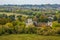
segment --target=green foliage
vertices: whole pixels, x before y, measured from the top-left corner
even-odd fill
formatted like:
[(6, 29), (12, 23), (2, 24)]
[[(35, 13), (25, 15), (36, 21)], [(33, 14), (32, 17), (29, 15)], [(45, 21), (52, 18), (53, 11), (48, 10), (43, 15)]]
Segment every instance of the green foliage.
[[(13, 10), (12, 7), (11, 8), (9, 8), (9, 10), (6, 10), (6, 8), (2, 8), (2, 10), (0, 9), (1, 12), (2, 14), (0, 14), (0, 35), (2, 35), (2, 34), (22, 34), (22, 33), (25, 33), (25, 34), (39, 34), (39, 35), (55, 35), (57, 34), (60, 35), (60, 28), (57, 28), (57, 27), (60, 27), (60, 11), (56, 10), (56, 9), (37, 9), (37, 8), (27, 9), (27, 8), (25, 9), (25, 8), (20, 9), (20, 8), (16, 8), (16, 6), (13, 7)], [(45, 27), (45, 28), (37, 28), (37, 27), (31, 27), (35, 25), (29, 25), (29, 27), (26, 27), (26, 23), (25, 22), (26, 22), (27, 18), (32, 18), (33, 22), (35, 22), (35, 21), (38, 22), (38, 23), (36, 23), (38, 26), (39, 22), (43, 23), (42, 22), (46, 22), (49, 21), (49, 18), (48, 17), (52, 17), (53, 18), (53, 21), (54, 23), (53, 24), (52, 28), (51, 27)], [(19, 19), (15, 20), (15, 15), (9, 14), (9, 12), (13, 13), (13, 14), (16, 13), (17, 14), (19, 13), (19, 14), (22, 14), (22, 15), (17, 15), (17, 18)], [(23, 15), (27, 15), (27, 17)], [(54, 21), (57, 21), (57, 22), (54, 22)], [(11, 11), (10, 9), (12, 9)], [(5, 15), (4, 13), (6, 13)], [(8, 16), (7, 14), (9, 14)], [(42, 5), (43, 6), (43, 5)], [(14, 10), (15, 9), (15, 10)], [(7, 13), (8, 12), (8, 13)]]
[(20, 15), (18, 16), (17, 16), (19, 21), (26, 21), (27, 17)]
[(59, 23), (56, 21), (54, 21), (52, 26), (55, 27), (60, 27), (60, 23)]
[(58, 20), (56, 19), (58, 19), (55, 15), (53, 20), (56, 21)]
[(48, 21), (48, 17), (44, 15), (41, 15), (39, 18), (39, 22), (47, 22)]
[(48, 35), (46, 36), (51, 35), (60, 35), (60, 28), (54, 28), (54, 29), (50, 27), (36, 28), (38, 27), (31, 27), (19, 26), (20, 25), (13, 26), (13, 24), (11, 23), (7, 23), (7, 24), (3, 26), (4, 25), (0, 25), (0, 35), (5, 34), (33, 34), (44, 35)]
[(59, 34), (60, 36), (60, 27), (59, 27), (55, 28), (56, 35), (57, 34)]
[(25, 33), (28, 34), (36, 34), (37, 28), (33, 27), (28, 27), (24, 29)]
[(3, 28), (1, 24), (0, 26), (0, 34), (1, 36), (3, 32)]
[(22, 26), (16, 26), (15, 29), (16, 33), (19, 34), (24, 33), (24, 28), (26, 27)]
[(45, 36), (50, 35), (56, 35), (55, 30), (50, 28), (51, 27), (47, 27), (43, 28), (38, 28), (37, 33), (37, 34), (42, 35), (47, 35)]
[(15, 19), (15, 15), (10, 15), (8, 18), (12, 21), (16, 20)]

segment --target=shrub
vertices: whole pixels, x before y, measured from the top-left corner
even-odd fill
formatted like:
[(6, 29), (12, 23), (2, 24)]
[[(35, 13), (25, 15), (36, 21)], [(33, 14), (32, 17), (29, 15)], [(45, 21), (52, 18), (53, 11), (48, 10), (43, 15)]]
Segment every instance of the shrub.
[(9, 34), (16, 33), (14, 31), (15, 27), (15, 25), (14, 27), (12, 23), (8, 23), (6, 24), (5, 25), (5, 31), (9, 33)]
[(56, 34), (60, 35), (60, 27), (58, 27), (56, 28), (55, 29)]
[(19, 25), (15, 26), (15, 32), (19, 34), (24, 33), (24, 28), (26, 27), (22, 26), (17, 26)]
[(1, 36), (3, 32), (3, 28), (1, 24), (0, 26), (0, 34)]
[(0, 35), (5, 34), (5, 29), (3, 25), (0, 25)]
[(24, 30), (26, 34), (35, 34), (37, 29), (36, 27), (26, 27)]
[(59, 23), (56, 21), (53, 22), (53, 27), (60, 27), (60, 23)]
[(30, 27), (25, 27), (25, 26), (21, 24), (15, 26), (14, 27), (12, 23), (8, 23), (5, 25), (0, 25), (0, 35), (5, 34), (32, 34), (45, 35), (60, 35), (60, 27), (53, 28), (49, 27), (43, 27), (37, 28), (39, 27), (34, 27), (28, 26)]
[(37, 34), (42, 35), (55, 35), (55, 30), (50, 28), (51, 27), (45, 27), (43, 28), (38, 28), (37, 30)]
[(42, 34), (44, 35), (48, 35), (46, 36), (51, 35), (56, 35), (55, 32), (55, 30), (51, 29), (47, 30), (47, 31)]

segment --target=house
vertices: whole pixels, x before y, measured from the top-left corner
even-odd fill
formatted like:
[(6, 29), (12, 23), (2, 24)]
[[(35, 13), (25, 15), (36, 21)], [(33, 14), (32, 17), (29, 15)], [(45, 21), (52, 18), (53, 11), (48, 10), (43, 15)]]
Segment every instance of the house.
[(52, 27), (52, 22), (50, 22), (48, 21), (47, 25), (51, 27)]
[(49, 17), (49, 21), (47, 22), (38, 22), (34, 21), (30, 18), (26, 20), (26, 27), (30, 26), (34, 26), (33, 25), (37, 27), (52, 27), (52, 22), (53, 18), (51, 17)]
[(41, 22), (37, 24), (37, 27), (46, 27), (47, 25), (47, 23), (43, 22)]
[(26, 20), (26, 27), (33, 25), (33, 20), (30, 18)]
[(47, 21), (49, 22), (38, 22), (40, 23), (35, 22), (34, 25), (37, 27), (52, 27), (52, 21)]

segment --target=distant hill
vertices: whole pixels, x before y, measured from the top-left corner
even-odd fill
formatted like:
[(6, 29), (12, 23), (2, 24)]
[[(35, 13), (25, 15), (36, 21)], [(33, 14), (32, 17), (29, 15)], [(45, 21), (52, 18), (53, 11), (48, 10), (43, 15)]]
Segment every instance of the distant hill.
[(8, 4), (10, 5), (0, 5), (0, 7), (13, 7), (14, 6), (24, 8), (60, 8), (60, 4), (48, 4), (36, 5), (14, 5)]
[(29, 9), (33, 8), (40, 9), (56, 9), (60, 10), (60, 4), (48, 4), (36, 5), (13, 5), (10, 4), (6, 5), (0, 5), (0, 8), (4, 8), (7, 9), (5, 8), (10, 9), (14, 9), (19, 8), (17, 9), (24, 8), (22, 9), (26, 8)]

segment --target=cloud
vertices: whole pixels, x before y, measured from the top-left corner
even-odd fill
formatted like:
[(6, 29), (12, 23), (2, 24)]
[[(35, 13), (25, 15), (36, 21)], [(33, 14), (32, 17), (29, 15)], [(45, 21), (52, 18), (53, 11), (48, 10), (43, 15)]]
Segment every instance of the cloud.
[(60, 4), (60, 0), (0, 0), (0, 5), (3, 4)]

